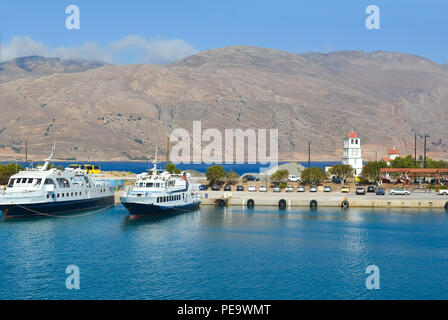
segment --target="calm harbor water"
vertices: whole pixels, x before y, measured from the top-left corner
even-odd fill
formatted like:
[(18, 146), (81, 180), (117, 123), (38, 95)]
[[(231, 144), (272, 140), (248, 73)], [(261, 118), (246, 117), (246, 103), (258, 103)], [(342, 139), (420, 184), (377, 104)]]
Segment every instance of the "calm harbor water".
[[(332, 209), (281, 211), (275, 208), (224, 208), (204, 207), (198, 211), (169, 217), (130, 221), (124, 208), (119, 205), (105, 211), (84, 217), (62, 218), (43, 218), (0, 222), (0, 299), (448, 299), (448, 215), (445, 211), (391, 210)], [(80, 269), (81, 281), (79, 290), (69, 290), (65, 288), (66, 266), (76, 264)], [(381, 290), (367, 290), (365, 268), (372, 263), (380, 268)]]
[[(152, 163), (148, 161), (95, 161), (91, 162), (75, 161), (55, 161), (54, 164), (58, 166), (60, 165), (64, 168), (73, 163), (84, 163), (97, 164), (101, 166), (101, 170), (106, 171), (119, 171), (132, 172), (138, 174), (147, 171), (153, 167)], [(266, 166), (259, 163), (251, 164), (243, 163), (245, 164), (222, 164), (223, 168), (227, 171), (231, 169), (240, 175), (247, 173), (258, 173), (261, 168), (265, 168)], [(199, 163), (201, 164), (178, 164), (177, 167), (182, 170), (194, 170), (205, 173), (207, 168), (214, 164)], [(311, 162), (309, 165), (324, 168), (329, 165), (340, 164), (340, 162)], [(165, 162), (161, 161), (158, 166), (160, 168), (165, 168)], [(300, 162), (299, 163), (305, 167), (309, 166), (307, 162)], [(24, 167), (25, 162), (16, 162)], [(42, 164), (42, 162), (36, 162), (34, 165)], [(280, 165), (286, 162), (279, 162)], [(11, 162), (2, 162), (6, 164)]]

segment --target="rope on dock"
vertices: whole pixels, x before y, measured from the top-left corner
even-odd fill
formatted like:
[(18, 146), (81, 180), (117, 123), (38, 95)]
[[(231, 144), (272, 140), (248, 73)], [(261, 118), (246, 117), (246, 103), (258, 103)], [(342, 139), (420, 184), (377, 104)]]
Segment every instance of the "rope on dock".
[(18, 204), (13, 203), (13, 205), (15, 205), (21, 208), (36, 214), (49, 217), (62, 218), (73, 218), (91, 215), (92, 214), (98, 213), (105, 210), (115, 206), (115, 204), (113, 204), (95, 211), (89, 212), (82, 214), (65, 216), (57, 215), (53, 215), (37, 211)]

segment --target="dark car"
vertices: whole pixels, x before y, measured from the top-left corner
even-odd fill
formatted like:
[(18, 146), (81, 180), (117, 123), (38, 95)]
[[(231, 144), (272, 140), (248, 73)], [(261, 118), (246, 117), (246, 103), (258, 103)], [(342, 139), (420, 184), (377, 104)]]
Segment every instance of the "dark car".
[(218, 185), (213, 185), (211, 188), (212, 191), (220, 191), (220, 186)]
[(374, 193), (375, 191), (375, 187), (371, 185), (369, 187), (368, 185), (367, 192), (370, 193)]
[(224, 191), (231, 191), (231, 186), (227, 184), (227, 185), (224, 186)]
[(376, 195), (385, 195), (385, 189), (383, 188), (378, 188), (376, 192)]
[(244, 191), (244, 187), (242, 185), (238, 185), (236, 189), (236, 191)]
[(332, 182), (337, 184), (341, 184), (342, 182), (340, 178), (336, 176), (333, 176), (332, 178)]
[(205, 185), (200, 185), (199, 188), (199, 190), (206, 190), (209, 188)]
[(243, 178), (243, 180), (248, 181), (259, 181), (259, 178), (253, 175), (245, 175)]

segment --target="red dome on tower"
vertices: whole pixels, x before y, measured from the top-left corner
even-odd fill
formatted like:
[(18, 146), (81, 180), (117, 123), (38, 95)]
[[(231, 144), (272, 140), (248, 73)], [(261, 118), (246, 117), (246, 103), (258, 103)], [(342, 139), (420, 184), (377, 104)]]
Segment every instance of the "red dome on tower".
[(350, 131), (347, 137), (350, 138), (357, 138), (358, 137), (356, 133), (352, 130), (351, 133)]

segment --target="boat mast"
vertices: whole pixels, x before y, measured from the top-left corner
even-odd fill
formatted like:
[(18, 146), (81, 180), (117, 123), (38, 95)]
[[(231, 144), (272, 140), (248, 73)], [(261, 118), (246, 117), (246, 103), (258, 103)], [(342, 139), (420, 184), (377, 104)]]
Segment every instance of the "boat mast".
[(45, 163), (41, 169), (41, 171), (45, 171), (48, 170), (48, 169), (50, 162), (51, 161), (54, 154), (55, 148), (55, 144), (54, 142), (52, 149), (52, 151), (49, 157), (45, 161)]
[(156, 145), (155, 159), (153, 161), (153, 170), (152, 175), (155, 176), (157, 175), (157, 154), (158, 148)]

